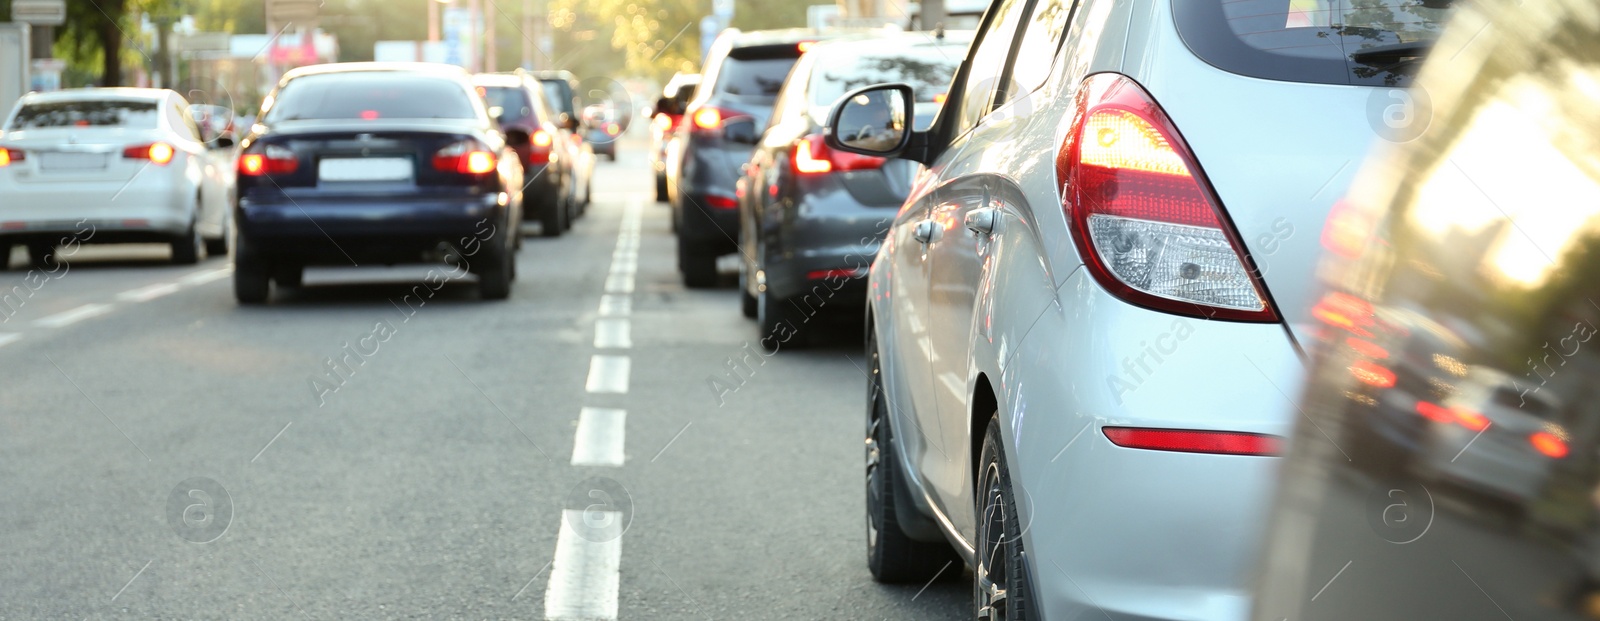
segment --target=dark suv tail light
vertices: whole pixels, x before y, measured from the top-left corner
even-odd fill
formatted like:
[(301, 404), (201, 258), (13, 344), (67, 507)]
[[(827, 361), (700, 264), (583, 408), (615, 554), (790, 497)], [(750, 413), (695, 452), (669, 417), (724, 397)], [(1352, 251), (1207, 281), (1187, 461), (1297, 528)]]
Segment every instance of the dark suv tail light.
[(267, 145), (258, 152), (247, 152), (240, 155), (237, 164), (237, 171), (240, 175), (249, 176), (274, 175), (285, 175), (293, 173), (298, 169), (299, 162), (298, 157), (294, 152), (286, 147), (275, 145)]
[(1104, 288), (1130, 304), (1195, 317), (1256, 322), (1278, 321), (1238, 237), (1194, 157), (1161, 107), (1133, 79), (1117, 74), (1099, 74), (1087, 78), (1078, 93), (1074, 123), (1057, 155), (1057, 173), (1072, 234), (1089, 271)]
[(796, 175), (821, 174), (836, 172), (879, 169), (884, 165), (885, 158), (855, 154), (831, 149), (825, 145), (824, 134), (810, 134), (795, 143), (791, 163)]

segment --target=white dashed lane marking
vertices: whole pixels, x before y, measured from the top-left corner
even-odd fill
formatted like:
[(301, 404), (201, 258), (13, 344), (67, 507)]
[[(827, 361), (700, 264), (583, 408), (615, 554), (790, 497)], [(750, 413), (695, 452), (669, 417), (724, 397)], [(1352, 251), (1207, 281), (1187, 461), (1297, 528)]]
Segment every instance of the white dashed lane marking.
[(619, 467), (624, 464), (625, 427), (626, 411), (619, 409), (584, 407), (580, 413), (571, 464), (575, 466), (604, 466)]

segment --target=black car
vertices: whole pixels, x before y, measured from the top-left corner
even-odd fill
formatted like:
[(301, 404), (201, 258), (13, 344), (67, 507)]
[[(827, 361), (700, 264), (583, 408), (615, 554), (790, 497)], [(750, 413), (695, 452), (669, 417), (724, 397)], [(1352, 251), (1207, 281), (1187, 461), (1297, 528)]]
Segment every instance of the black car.
[(853, 89), (883, 83), (907, 83), (915, 88), (917, 130), (926, 130), (936, 115), (951, 80), (972, 39), (971, 31), (931, 36), (923, 32), (816, 43), (793, 68), (744, 173), (740, 215), (742, 309), (745, 316), (758, 319), (763, 336), (771, 334), (797, 307), (797, 300), (830, 279), (849, 278), (838, 299), (858, 311), (865, 302), (867, 266), (922, 166), (909, 160), (858, 155), (829, 148), (824, 141), (827, 116), (836, 100)]
[(246, 305), (267, 301), (272, 281), (283, 287), (299, 286), (305, 266), (391, 264), (435, 260), (448, 262), (452, 269), (477, 274), (481, 297), (502, 300), (510, 293), (524, 176), (516, 149), (527, 146), (531, 136), (517, 129), (499, 130), (464, 70), (438, 65), (370, 63), (311, 66), (287, 72), (266, 99), (255, 127), (240, 143), (237, 198), (232, 210), (235, 226), (234, 286), (237, 299)]
[(1326, 259), (1317, 271), (1323, 291), (1307, 314), (1308, 387), (1281, 387), (1298, 402), (1256, 570), (1253, 619), (1311, 621), (1342, 619), (1512, 619), (1528, 621), (1600, 618), (1600, 382), (1600, 197), (1600, 16), (1592, 3), (1549, 0), (1487, 0), (1406, 8), (1415, 15), (1452, 5), (1455, 12), (1433, 47), (1397, 44), (1370, 48), (1372, 62), (1418, 76), (1410, 88), (1385, 90), (1369, 109), (1375, 131), (1391, 143), (1370, 157), (1320, 233)]
[(496, 116), (501, 127), (524, 132), (530, 136), (529, 144), (517, 149), (523, 166), (525, 179), (523, 213), (526, 220), (540, 222), (542, 236), (555, 238), (571, 227), (571, 221), (576, 215), (574, 158), (562, 156), (562, 148), (569, 146), (558, 126), (559, 119), (547, 103), (542, 85), (524, 72), (507, 74), (481, 74), (473, 77), (473, 82), (486, 99), (492, 116)]
[(781, 86), (793, 65), (819, 37), (815, 31), (798, 29), (774, 31), (744, 32), (732, 28), (719, 36), (712, 46), (705, 67), (702, 82), (685, 111), (686, 122), (681, 124), (676, 139), (682, 150), (677, 168), (668, 172), (669, 192), (678, 239), (678, 263), (687, 287), (711, 287), (717, 283), (716, 258), (736, 251), (739, 222), (736, 186), (740, 167), (749, 159), (754, 145), (725, 139), (726, 124), (735, 119), (747, 119), (758, 127), (765, 126)]

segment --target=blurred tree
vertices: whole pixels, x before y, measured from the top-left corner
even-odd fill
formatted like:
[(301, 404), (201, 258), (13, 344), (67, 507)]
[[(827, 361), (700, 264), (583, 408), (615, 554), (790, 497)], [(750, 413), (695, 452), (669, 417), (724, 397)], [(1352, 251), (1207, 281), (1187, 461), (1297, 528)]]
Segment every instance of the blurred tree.
[(175, 0), (66, 0), (67, 16), (65, 24), (56, 30), (55, 53), (69, 62), (69, 67), (99, 74), (98, 84), (104, 86), (123, 86), (124, 61), (123, 52), (131, 38), (128, 33), (137, 30), (132, 15), (167, 9), (167, 5)]

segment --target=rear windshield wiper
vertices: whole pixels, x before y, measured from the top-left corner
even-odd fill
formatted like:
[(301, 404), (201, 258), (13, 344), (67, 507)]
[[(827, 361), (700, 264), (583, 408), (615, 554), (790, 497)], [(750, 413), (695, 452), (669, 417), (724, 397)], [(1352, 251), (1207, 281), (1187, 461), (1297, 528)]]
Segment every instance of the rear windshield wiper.
[(1411, 60), (1419, 60), (1428, 54), (1434, 45), (1434, 41), (1430, 40), (1391, 44), (1369, 47), (1353, 52), (1349, 55), (1350, 59), (1358, 63), (1370, 65), (1391, 65)]

